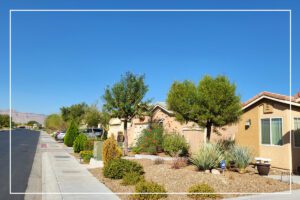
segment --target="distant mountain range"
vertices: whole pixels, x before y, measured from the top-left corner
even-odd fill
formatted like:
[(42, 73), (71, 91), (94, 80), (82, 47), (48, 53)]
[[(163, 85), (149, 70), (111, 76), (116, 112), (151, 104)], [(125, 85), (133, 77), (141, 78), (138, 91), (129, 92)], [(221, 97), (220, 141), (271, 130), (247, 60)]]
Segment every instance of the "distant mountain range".
[[(17, 123), (27, 123), (29, 121), (36, 121), (42, 124), (44, 124), (45, 119), (47, 116), (43, 114), (28, 113), (24, 112), (20, 112), (13, 110), (12, 111), (12, 120)], [(0, 114), (8, 114), (9, 116), (9, 110), (0, 110)]]

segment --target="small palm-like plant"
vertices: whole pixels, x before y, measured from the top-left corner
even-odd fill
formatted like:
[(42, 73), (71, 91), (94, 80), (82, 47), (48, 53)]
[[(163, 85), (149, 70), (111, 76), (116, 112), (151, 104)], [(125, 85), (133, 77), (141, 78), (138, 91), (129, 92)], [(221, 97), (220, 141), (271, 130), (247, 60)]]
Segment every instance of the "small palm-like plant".
[(231, 159), (234, 161), (236, 167), (237, 167), (242, 170), (246, 168), (252, 160), (253, 158), (252, 154), (249, 148), (245, 147), (237, 146), (234, 148), (233, 148), (230, 154)]
[(223, 158), (222, 152), (219, 150), (215, 144), (210, 144), (209, 142), (208, 144), (204, 144), (200, 149), (198, 153), (193, 156), (192, 157), (190, 160), (198, 169), (199, 170), (210, 170), (218, 167), (220, 163)]

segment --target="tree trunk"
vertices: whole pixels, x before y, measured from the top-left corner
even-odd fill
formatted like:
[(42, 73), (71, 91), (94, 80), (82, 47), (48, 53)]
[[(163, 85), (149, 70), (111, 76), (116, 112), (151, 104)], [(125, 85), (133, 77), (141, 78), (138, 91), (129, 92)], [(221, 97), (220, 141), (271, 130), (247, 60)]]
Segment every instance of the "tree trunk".
[(211, 131), (212, 125), (209, 121), (206, 126), (207, 131), (206, 135), (207, 143), (211, 142), (210, 141)]
[(123, 153), (125, 156), (128, 155), (128, 142), (127, 127), (127, 122), (128, 124), (127, 120), (124, 120), (124, 148)]

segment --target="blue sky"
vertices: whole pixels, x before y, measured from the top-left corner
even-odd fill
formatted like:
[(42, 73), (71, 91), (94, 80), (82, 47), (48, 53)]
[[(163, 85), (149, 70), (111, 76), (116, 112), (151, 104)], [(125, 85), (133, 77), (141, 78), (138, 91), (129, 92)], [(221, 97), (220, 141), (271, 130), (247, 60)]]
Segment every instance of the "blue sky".
[[(164, 101), (171, 84), (176, 80), (182, 81), (186, 79), (198, 82), (203, 75), (225, 75), (237, 85), (237, 91), (243, 102), (262, 91), (267, 91), (284, 94), (289, 94), (289, 14), (285, 12), (237, 12), (233, 13), (223, 12), (146, 12), (111, 12), (107, 13), (93, 12), (17, 12), (12, 15), (12, 103), (14, 110), (48, 114), (59, 111), (60, 106), (66, 106), (84, 101), (89, 104), (102, 101), (101, 97), (106, 86), (114, 83), (127, 71), (146, 75), (146, 82), (149, 86), (148, 98), (153, 98), (153, 102)], [(78, 8), (116, 8), (149, 9), (153, 8), (228, 9), (246, 8), (293, 9), (293, 44), (297, 43), (299, 32), (299, 16), (294, 12), (300, 8), (296, 1), (227, 1), (162, 1), (136, 1), (97, 1), (43, 1), (43, 5), (35, 1), (7, 1), (1, 9), (0, 56), (0, 108), (8, 108), (8, 10), (14, 8), (48, 8), (63, 8), (67, 9)], [(293, 50), (293, 94), (300, 90), (299, 70), (299, 49), (295, 44)]]

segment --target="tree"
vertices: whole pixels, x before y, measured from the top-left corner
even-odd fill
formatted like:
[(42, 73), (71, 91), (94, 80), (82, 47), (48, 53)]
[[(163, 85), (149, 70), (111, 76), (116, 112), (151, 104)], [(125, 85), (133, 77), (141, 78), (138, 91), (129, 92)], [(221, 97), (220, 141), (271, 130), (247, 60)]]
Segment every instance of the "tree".
[(47, 116), (44, 123), (46, 129), (47, 129), (51, 131), (62, 130), (66, 128), (66, 124), (62, 119), (60, 115), (56, 114), (52, 114), (48, 116)]
[(199, 110), (198, 99), (197, 88), (193, 82), (189, 81), (185, 81), (181, 82), (175, 81), (172, 85), (167, 97), (167, 104), (170, 110), (174, 111), (175, 112), (175, 116), (178, 121), (187, 123), (188, 121), (192, 121), (198, 123), (198, 118)]
[(88, 107), (89, 106), (85, 103), (81, 103), (79, 104), (75, 104), (69, 107), (64, 107), (60, 108), (61, 112), (62, 119), (66, 122), (69, 122), (73, 120), (77, 122), (75, 123), (80, 123), (82, 119), (83, 119), (85, 114)]
[(31, 120), (32, 121), (28, 121), (27, 124), (29, 126), (33, 126), (35, 123), (38, 127), (40, 125), (37, 121)]
[(144, 82), (145, 75), (140, 76), (127, 72), (124, 77), (122, 75), (120, 82), (115, 83), (112, 87), (113, 88), (107, 87), (103, 96), (105, 101), (104, 105), (104, 109), (110, 113), (112, 117), (116, 117), (124, 121), (124, 154), (127, 155), (128, 151), (128, 143), (127, 128), (128, 122), (130, 122), (134, 116), (139, 116), (143, 115), (149, 101), (143, 102), (143, 98), (148, 90), (148, 86)]
[(104, 139), (104, 141), (107, 137), (108, 132), (109, 128), (109, 122), (111, 118), (110, 114), (107, 112), (103, 110), (100, 114), (100, 123), (103, 130), (103, 134), (102, 139)]
[(68, 147), (72, 147), (74, 142), (76, 138), (79, 134), (79, 131), (76, 123), (73, 119), (70, 123), (69, 127), (64, 138), (64, 144), (68, 146)]
[(97, 127), (100, 122), (100, 119), (101, 115), (96, 106), (95, 105), (91, 105), (93, 106), (88, 107), (85, 114), (84, 119), (85, 123), (89, 126), (87, 127)]
[(0, 115), (0, 128), (5, 127), (9, 127), (10, 125), (10, 119), (9, 115), (3, 114), (5, 115)]
[(191, 81), (178, 82), (174, 82), (168, 94), (167, 100), (168, 108), (175, 112), (175, 115), (178, 120), (187, 122), (192, 121), (198, 124), (198, 125), (207, 129), (207, 141), (210, 141), (211, 131), (212, 133), (212, 127), (216, 128), (237, 122), (242, 113), (242, 106), (240, 102), (240, 97), (234, 93), (236, 93), (236, 86), (228, 80), (228, 78), (224, 76), (217, 76), (215, 79), (209, 76), (205, 76), (200, 81), (197, 87)]

